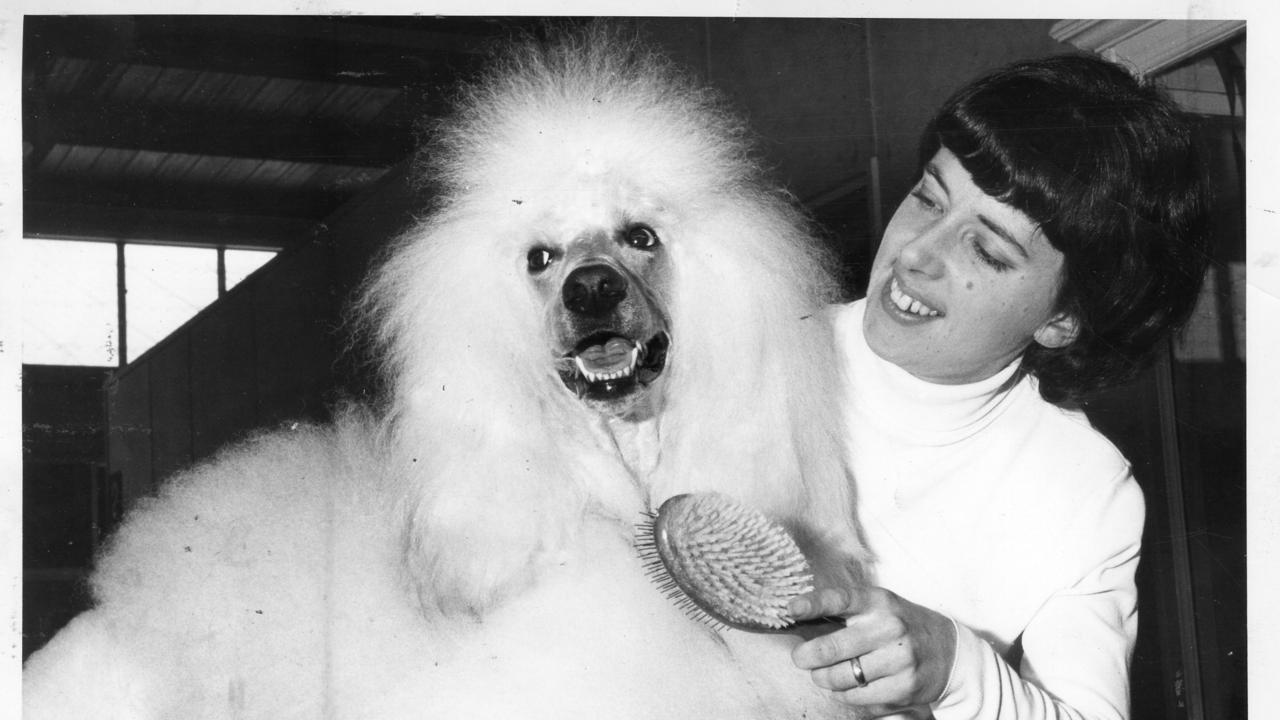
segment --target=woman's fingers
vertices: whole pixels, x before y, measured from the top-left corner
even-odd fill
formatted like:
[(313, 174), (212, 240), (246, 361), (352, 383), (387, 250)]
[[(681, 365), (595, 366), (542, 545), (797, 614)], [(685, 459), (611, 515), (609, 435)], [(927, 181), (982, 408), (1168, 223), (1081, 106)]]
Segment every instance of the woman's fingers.
[(833, 696), (842, 703), (860, 707), (867, 718), (902, 712), (906, 706), (904, 700), (918, 695), (918, 678), (906, 670), (907, 665), (891, 651), (876, 650), (856, 658), (865, 683), (858, 683), (852, 661), (847, 660), (835, 665), (813, 670), (810, 675), (816, 685), (832, 692)]
[(873, 682), (888, 676), (889, 672), (881, 666), (877, 653), (872, 652), (841, 661), (832, 665), (816, 668), (810, 671), (813, 682), (824, 689), (835, 691), (842, 691), (864, 687)]
[(788, 605), (788, 613), (797, 620), (806, 620), (832, 616), (847, 616), (858, 612), (866, 603), (866, 588), (822, 588), (792, 599)]
[(793, 662), (801, 669), (809, 670), (815, 685), (831, 691), (844, 703), (887, 710), (929, 704), (941, 694), (949, 672), (955, 645), (953, 622), (946, 616), (904, 600), (887, 590), (872, 587), (852, 589), (825, 589), (802, 596), (805, 611), (816, 617), (836, 615), (846, 618), (845, 627), (796, 645), (792, 653)]
[(800, 668), (809, 670), (832, 665), (844, 660), (863, 655), (877, 647), (893, 644), (901, 634), (901, 623), (893, 616), (882, 617), (876, 610), (875, 598), (872, 592), (830, 589), (817, 591), (804, 597), (812, 597), (821, 611), (813, 617), (836, 616), (845, 617), (845, 627), (797, 645), (792, 652), (793, 662)]
[(792, 658), (795, 665), (801, 669), (812, 670), (829, 667), (869, 652), (877, 645), (878, 638), (870, 637), (854, 628), (846, 627), (799, 644), (792, 650)]
[(909, 679), (900, 674), (869, 680), (868, 685), (857, 687), (832, 690), (838, 700), (846, 704), (861, 706), (879, 706), (887, 708), (902, 708), (901, 702), (902, 698), (910, 694)]

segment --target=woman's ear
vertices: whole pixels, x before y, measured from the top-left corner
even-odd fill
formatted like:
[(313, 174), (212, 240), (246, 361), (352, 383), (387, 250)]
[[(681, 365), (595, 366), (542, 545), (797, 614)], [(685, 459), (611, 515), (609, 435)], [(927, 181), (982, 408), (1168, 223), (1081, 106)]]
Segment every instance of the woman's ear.
[(1033, 337), (1036, 343), (1047, 348), (1058, 348), (1067, 346), (1077, 337), (1079, 328), (1075, 315), (1064, 312), (1056, 315), (1036, 330)]

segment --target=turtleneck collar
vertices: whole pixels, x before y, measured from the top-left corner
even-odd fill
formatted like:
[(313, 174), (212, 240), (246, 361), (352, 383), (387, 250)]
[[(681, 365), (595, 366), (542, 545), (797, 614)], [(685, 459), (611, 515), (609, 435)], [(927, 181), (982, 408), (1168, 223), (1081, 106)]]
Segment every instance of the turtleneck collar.
[(863, 331), (864, 299), (838, 309), (836, 332), (849, 372), (849, 406), (853, 412), (882, 431), (910, 444), (925, 446), (947, 445), (967, 438), (989, 424), (1003, 412), (1014, 399), (1016, 389), (1028, 386), (1017, 378), (1020, 360), (1015, 360), (991, 377), (974, 383), (955, 385), (933, 383), (919, 378), (878, 356), (867, 344)]

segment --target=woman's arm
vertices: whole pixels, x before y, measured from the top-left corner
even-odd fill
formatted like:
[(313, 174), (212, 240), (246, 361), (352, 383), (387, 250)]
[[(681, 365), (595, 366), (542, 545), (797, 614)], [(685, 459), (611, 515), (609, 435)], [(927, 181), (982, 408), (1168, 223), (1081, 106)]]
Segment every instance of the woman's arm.
[[(1079, 539), (1083, 571), (1074, 583), (1049, 597), (1032, 618), (1022, 634), (1023, 657), (1017, 675), (980, 637), (962, 627), (958, 649), (963, 646), (966, 662), (957, 661), (951, 687), (934, 710), (938, 720), (953, 718), (1029, 718), (1054, 717), (1120, 720), (1130, 715), (1129, 666), (1137, 629), (1137, 592), (1134, 578), (1139, 559), (1144, 507), (1140, 488), (1127, 476), (1091, 498), (1089, 505), (1077, 513), (1070, 536)], [(991, 708), (991, 701), (998, 697), (1002, 707)]]
[[(1063, 720), (1122, 720), (1129, 716), (1128, 666), (1136, 633), (1136, 591), (1134, 576), (1138, 562), (1143, 514), (1142, 492), (1130, 478), (1109, 485), (1078, 510), (1065, 543), (1067, 559), (1045, 558), (1046, 563), (1062, 561), (1073, 582), (1047, 598), (1022, 632), (1023, 659), (1016, 670), (972, 629), (881, 588), (817, 592), (801, 598), (793, 609), (801, 618), (840, 615), (848, 618), (847, 628), (799, 645), (792, 656), (797, 665), (812, 672), (815, 684), (833, 690), (843, 701), (864, 707), (876, 716), (928, 705), (937, 720)], [(857, 658), (867, 684), (857, 688), (852, 658)]]

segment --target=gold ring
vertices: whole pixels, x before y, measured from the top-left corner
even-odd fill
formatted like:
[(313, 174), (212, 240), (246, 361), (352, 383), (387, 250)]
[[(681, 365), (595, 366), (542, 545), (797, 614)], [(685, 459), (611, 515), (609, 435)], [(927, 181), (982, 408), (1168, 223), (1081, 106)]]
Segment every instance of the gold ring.
[(854, 688), (865, 686), (867, 682), (859, 657), (852, 657), (849, 661), (855, 683)]

